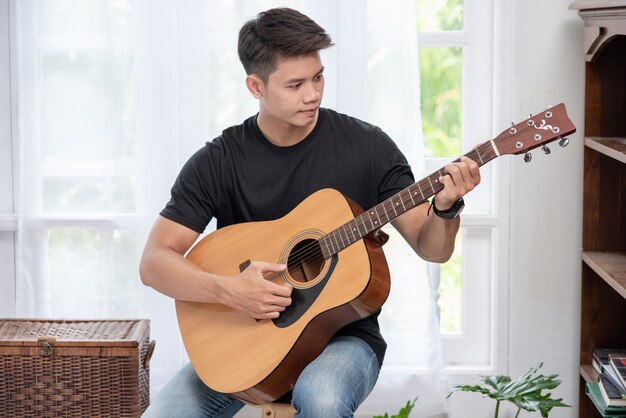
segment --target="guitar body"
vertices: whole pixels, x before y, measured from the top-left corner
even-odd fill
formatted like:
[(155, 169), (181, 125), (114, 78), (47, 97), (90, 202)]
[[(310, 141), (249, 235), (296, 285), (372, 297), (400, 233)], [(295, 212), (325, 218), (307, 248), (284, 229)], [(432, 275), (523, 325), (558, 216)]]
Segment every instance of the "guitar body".
[(324, 189), (310, 196), (283, 218), (272, 221), (244, 223), (221, 228), (198, 242), (186, 256), (189, 260), (208, 271), (221, 275), (236, 276), (253, 260), (288, 263), (288, 271), (274, 274), (270, 279), (278, 283), (287, 281), (293, 286), (292, 303), (276, 320), (256, 320), (223, 305), (176, 300), (176, 310), (182, 338), (193, 367), (203, 382), (214, 390), (231, 395), (249, 403), (259, 404), (273, 401), (292, 389), (297, 378), (306, 365), (316, 358), (336, 331), (347, 324), (369, 315), (382, 306), (389, 292), (389, 272), (382, 248), (369, 238), (361, 239), (325, 260), (315, 246), (317, 239), (351, 220), (363, 210), (334, 189)]

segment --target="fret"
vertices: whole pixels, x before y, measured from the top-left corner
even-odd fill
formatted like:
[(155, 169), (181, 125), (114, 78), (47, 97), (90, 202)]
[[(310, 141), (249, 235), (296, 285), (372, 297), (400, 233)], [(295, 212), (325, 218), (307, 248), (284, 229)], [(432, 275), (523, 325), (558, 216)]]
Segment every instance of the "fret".
[(367, 229), (368, 232), (370, 232), (377, 228), (374, 227), (374, 221), (372, 218), (372, 213), (373, 213), (370, 208), (370, 211), (365, 213), (367, 213), (367, 218), (370, 222), (370, 226)]
[(330, 233), (328, 236), (327, 234), (325, 238), (327, 243), (327, 248), (329, 243), (331, 244), (332, 250), (331, 254), (334, 254), (338, 252), (338, 249), (335, 249), (335, 248), (333, 244), (331, 238), (330, 240), (331, 236)]
[(337, 252), (333, 244), (329, 233), (324, 237), (326, 241), (326, 245), (330, 248), (330, 253), (333, 254)]
[(353, 223), (354, 226), (353, 231), (354, 239), (355, 241), (361, 238), (362, 238), (358, 225), (358, 221), (356, 218)]
[[(389, 218), (389, 216), (386, 208), (385, 207), (385, 202), (381, 203), (383, 204), (377, 206), (377, 207), (379, 206), (382, 208), (383, 212), (382, 214), (377, 213), (379, 216), (380, 221), (380, 225), (378, 226), (381, 226), (388, 222)], [(380, 216), (384, 216), (383, 215), (387, 217), (387, 220), (383, 219), (385, 218), (380, 218)]]
[[(330, 256), (330, 252), (326, 243), (325, 236), (318, 240), (319, 245), (323, 255), (325, 259), (327, 255)], [(324, 244), (326, 247), (326, 251), (322, 248), (322, 244)]]
[[(347, 247), (347, 240), (344, 240), (344, 235), (343, 237), (342, 232), (343, 228), (339, 228), (337, 231), (337, 233), (341, 242), (341, 247), (339, 248), (343, 249)], [(343, 231), (344, 233), (345, 235), (345, 231)]]
[[(409, 190), (409, 196), (412, 202), (413, 206), (417, 205), (416, 204), (415, 200), (413, 198), (413, 194), (412, 190)], [(416, 195), (416, 192), (415, 193)]]
[(355, 242), (356, 241), (354, 231), (354, 227), (351, 225), (353, 221), (351, 221), (347, 224), (346, 225), (348, 230), (352, 236), (352, 238), (348, 241), (351, 243)]
[(370, 230), (374, 230), (375, 229), (374, 226), (371, 216), (372, 211), (371, 210), (367, 212), (366, 211), (370, 224)]
[[(483, 159), (481, 154), (480, 153), (480, 147), (478, 147), (473, 151), (475, 152), (477, 156), (480, 161), (480, 165), (484, 165), (485, 163)], [(477, 159), (473, 158), (471, 159), (475, 160)]]
[(357, 234), (359, 238), (356, 239), (361, 239), (364, 235), (361, 230), (361, 226), (365, 227), (365, 225), (363, 224), (365, 212), (360, 215), (354, 218), (354, 223), (356, 227)]
[(342, 242), (343, 248), (346, 248), (350, 243), (350, 241), (347, 235), (346, 226), (345, 224), (338, 228), (339, 232), (339, 235)]
[[(346, 238), (347, 246), (354, 242), (354, 237), (351, 230), (349, 223), (345, 224), (344, 225), (342, 228), (344, 230), (344, 234)], [(352, 238), (351, 239), (350, 234), (352, 234)]]
[(378, 220), (379, 221), (375, 222), (376, 226), (379, 227), (381, 226), (381, 222), (380, 217), (378, 211), (378, 207), (377, 205), (374, 209), (375, 212)]
[(403, 208), (403, 212), (406, 212), (406, 207), (405, 207), (402, 195), (403, 192), (401, 192), (399, 193), (400, 199), (400, 203), (401, 203)]
[(345, 236), (345, 230), (342, 229), (344, 228), (339, 228), (338, 230), (338, 234), (342, 244), (342, 248), (344, 248), (346, 247), (346, 243), (343, 238), (341, 232), (343, 231)]
[(343, 225), (337, 229), (336, 232), (338, 235), (339, 239), (341, 242), (341, 247), (342, 249), (346, 247), (346, 241), (344, 240), (344, 236), (342, 235), (342, 231), (345, 235), (345, 230), (344, 232), (343, 229), (344, 225)]
[(500, 156), (500, 153), (496, 146), (494, 141), (492, 140), (489, 141), (492, 147), (494, 152), (495, 152), (495, 155)]
[(337, 251), (337, 252), (342, 250), (341, 245), (337, 237), (337, 230), (335, 230), (331, 233), (331, 237), (333, 241), (335, 247)]
[(332, 234), (332, 236), (335, 240), (336, 248), (337, 248), (337, 252), (338, 252), (342, 249), (341, 248), (337, 240), (336, 233), (336, 232)]
[(400, 215), (404, 212), (400, 211), (400, 202), (398, 202), (398, 198), (401, 196), (395, 195), (394, 197), (395, 199), (395, 203), (394, 201), (390, 202), (393, 204), (393, 210), (396, 215), (396, 216)]
[(392, 209), (394, 210), (395, 216), (398, 216), (398, 214), (396, 210), (397, 203), (395, 204), (394, 205), (393, 198), (393, 197), (390, 198)]
[(335, 239), (335, 244), (337, 244), (337, 247), (339, 250), (340, 251), (344, 249), (343, 243), (341, 241), (341, 236), (339, 232), (339, 229), (335, 229), (333, 232), (333, 236)]
[[(355, 222), (357, 226), (357, 229), (359, 233), (360, 237), (361, 237), (365, 236), (367, 232), (367, 228), (364, 222), (365, 219), (363, 215), (365, 214), (363, 214), (356, 218), (355, 217)], [(359, 229), (359, 224), (362, 226), (365, 232), (362, 232), (360, 228)], [(364, 213), (367, 214), (367, 213), (368, 212)]]

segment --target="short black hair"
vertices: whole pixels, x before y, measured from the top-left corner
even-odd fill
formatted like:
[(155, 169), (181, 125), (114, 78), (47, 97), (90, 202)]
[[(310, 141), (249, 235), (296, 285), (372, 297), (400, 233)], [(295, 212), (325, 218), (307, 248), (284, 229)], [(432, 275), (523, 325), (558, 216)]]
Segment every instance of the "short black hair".
[(238, 52), (240, 60), (247, 74), (257, 74), (265, 83), (276, 68), (278, 58), (293, 57), (307, 55), (329, 47), (333, 45), (330, 37), (322, 27), (305, 15), (293, 9), (287, 8), (275, 8), (259, 13), (255, 18), (250, 20), (243, 25), (239, 33), (238, 46)]

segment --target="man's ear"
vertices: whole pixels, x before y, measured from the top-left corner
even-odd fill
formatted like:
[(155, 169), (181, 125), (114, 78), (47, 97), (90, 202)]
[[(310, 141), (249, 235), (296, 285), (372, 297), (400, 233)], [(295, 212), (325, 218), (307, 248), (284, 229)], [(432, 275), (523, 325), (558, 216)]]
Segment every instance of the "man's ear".
[(246, 85), (248, 89), (251, 93), (256, 99), (260, 99), (263, 95), (264, 87), (263, 81), (255, 74), (251, 74), (246, 76)]

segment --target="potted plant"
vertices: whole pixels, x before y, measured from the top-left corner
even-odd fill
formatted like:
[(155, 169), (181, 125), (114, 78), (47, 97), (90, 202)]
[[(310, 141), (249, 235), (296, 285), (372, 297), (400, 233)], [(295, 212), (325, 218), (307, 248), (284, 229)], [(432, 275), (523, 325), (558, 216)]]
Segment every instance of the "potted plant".
[(543, 362), (515, 380), (508, 376), (482, 376), (480, 385), (459, 385), (454, 387), (448, 397), (459, 391), (480, 393), (485, 397), (493, 398), (496, 402), (494, 418), (498, 418), (501, 402), (506, 401), (511, 402), (518, 408), (515, 417), (518, 417), (522, 409), (531, 412), (539, 412), (542, 417), (548, 417), (551, 409), (555, 407), (570, 407), (564, 404), (561, 399), (553, 399), (550, 392), (544, 392), (555, 388), (560, 385), (561, 381), (557, 379), (558, 375), (545, 376), (537, 373)]

